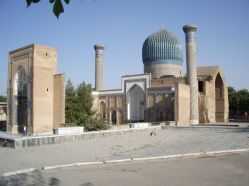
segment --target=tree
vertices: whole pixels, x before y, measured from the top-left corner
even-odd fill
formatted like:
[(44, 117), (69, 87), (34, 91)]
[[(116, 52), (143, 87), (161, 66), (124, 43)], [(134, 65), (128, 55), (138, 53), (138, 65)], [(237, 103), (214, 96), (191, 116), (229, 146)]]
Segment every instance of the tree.
[(75, 114), (77, 106), (76, 94), (75, 89), (70, 79), (69, 79), (66, 84), (65, 91), (65, 115), (66, 123), (71, 123), (75, 122), (75, 118), (76, 118)]
[(90, 131), (93, 130), (99, 130), (108, 129), (109, 125), (102, 120), (104, 119), (102, 119), (96, 115), (96, 113), (92, 108), (94, 99), (92, 95), (92, 88), (90, 84), (86, 84), (85, 82), (80, 83), (76, 89), (74, 86), (70, 79), (69, 79), (66, 84), (65, 91), (66, 98), (65, 99), (65, 107), (66, 125), (72, 125), (84, 126), (86, 130)]
[(233, 87), (228, 87), (228, 91), (229, 105), (229, 111), (231, 116), (238, 115), (243, 115), (246, 113), (244, 112), (249, 112), (249, 93), (247, 89), (244, 89), (236, 91)]
[(0, 95), (0, 102), (7, 102), (7, 98), (4, 96)]
[(247, 113), (249, 110), (249, 93), (247, 89), (243, 89), (241, 90), (240, 90), (237, 92), (238, 96), (238, 109), (240, 114), (244, 115), (246, 111)]
[[(56, 17), (59, 18), (59, 15), (64, 12), (63, 2), (62, 4), (61, 0), (49, 0), (49, 3), (52, 4), (53, 4), (53, 12)], [(41, 1), (39, 0), (26, 0), (27, 6), (28, 7), (33, 3), (37, 3)], [(70, 0), (64, 0), (65, 3), (68, 4), (70, 3)]]
[(91, 85), (84, 82), (83, 82), (79, 84), (76, 90), (76, 106), (77, 104), (76, 111), (76, 124), (81, 125), (82, 123), (85, 127), (85, 125), (90, 123), (91, 119), (95, 113), (92, 109), (93, 102), (93, 98), (91, 93), (92, 91)]
[(228, 87), (228, 91), (229, 105), (229, 111), (230, 115), (236, 115), (238, 111), (238, 106), (237, 91), (232, 87)]

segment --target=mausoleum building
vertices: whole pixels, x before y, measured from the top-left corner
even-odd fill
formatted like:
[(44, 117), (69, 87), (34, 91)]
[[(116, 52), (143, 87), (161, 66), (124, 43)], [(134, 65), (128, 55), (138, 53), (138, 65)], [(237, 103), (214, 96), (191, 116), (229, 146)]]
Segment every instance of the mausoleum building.
[(163, 28), (146, 38), (142, 47), (142, 59), (144, 67), (144, 74), (127, 75), (121, 76), (121, 88), (113, 90), (103, 90), (103, 62), (104, 46), (96, 45), (94, 47), (96, 55), (95, 84), (96, 88), (93, 92), (94, 100), (94, 108), (101, 117), (113, 124), (119, 124), (128, 120), (132, 122), (167, 122), (173, 125), (195, 125), (201, 123), (215, 123), (220, 122), (224, 123), (228, 122), (228, 94), (227, 87), (224, 76), (219, 66), (211, 66), (197, 67), (196, 60), (196, 48), (195, 33), (198, 27), (194, 25), (187, 25), (183, 27), (186, 38), (186, 67), (187, 71), (185, 76), (182, 69), (183, 65), (183, 55), (181, 43), (174, 34)]

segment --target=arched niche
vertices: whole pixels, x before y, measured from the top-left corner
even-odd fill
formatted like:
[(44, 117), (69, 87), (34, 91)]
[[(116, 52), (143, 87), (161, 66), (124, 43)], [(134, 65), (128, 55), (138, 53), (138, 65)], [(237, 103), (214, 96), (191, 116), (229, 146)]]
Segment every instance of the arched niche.
[(14, 110), (15, 115), (13, 115), (14, 124), (20, 125), (24, 126), (23, 127), (19, 127), (19, 132), (26, 132), (22, 130), (24, 130), (24, 127), (26, 128), (27, 126), (27, 103), (27, 87), (28, 77), (23, 67), (21, 65), (16, 72), (14, 78), (13, 88), (14, 104), (15, 105)]
[(116, 124), (117, 122), (117, 113), (114, 109), (111, 114), (111, 120), (112, 124)]
[(224, 122), (225, 103), (224, 98), (224, 83), (222, 78), (220, 74), (221, 73), (218, 73), (215, 80), (215, 116), (216, 122)]
[(147, 101), (148, 105), (149, 108), (154, 106), (154, 99), (153, 95), (149, 95), (148, 98), (148, 103)]
[(127, 107), (128, 119), (132, 121), (144, 121), (144, 117), (145, 103), (145, 96), (144, 92), (139, 85), (134, 85), (129, 89), (127, 97), (128, 97), (127, 101)]
[(106, 105), (104, 101), (101, 101), (100, 104), (100, 112), (101, 118), (105, 119), (106, 117)]

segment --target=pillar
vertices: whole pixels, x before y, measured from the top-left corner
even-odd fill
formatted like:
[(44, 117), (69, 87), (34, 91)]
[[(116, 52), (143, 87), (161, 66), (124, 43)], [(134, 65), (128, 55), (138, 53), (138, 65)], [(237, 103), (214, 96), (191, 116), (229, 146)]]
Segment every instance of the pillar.
[(112, 111), (110, 111), (109, 114), (109, 123), (112, 124)]
[(121, 114), (120, 110), (117, 110), (116, 115), (116, 124), (121, 124)]
[(98, 91), (103, 89), (103, 50), (105, 49), (104, 46), (98, 45), (94, 45), (95, 53), (95, 90), (97, 90)]
[(183, 31), (185, 32), (186, 48), (186, 52), (187, 72), (187, 81), (190, 86), (190, 125), (195, 125), (199, 124), (199, 120), (198, 97), (198, 87), (197, 74), (196, 55), (196, 50), (195, 33), (197, 30), (197, 26), (195, 25), (187, 25), (183, 26)]

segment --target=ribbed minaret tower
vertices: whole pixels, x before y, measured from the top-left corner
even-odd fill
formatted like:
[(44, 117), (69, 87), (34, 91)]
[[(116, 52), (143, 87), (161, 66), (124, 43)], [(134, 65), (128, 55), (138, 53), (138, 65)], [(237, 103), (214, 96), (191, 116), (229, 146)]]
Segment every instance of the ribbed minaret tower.
[(103, 90), (103, 52), (105, 48), (103, 47), (105, 46), (97, 45), (98, 44), (94, 45), (95, 53), (95, 89), (96, 91)]
[(199, 118), (198, 99), (198, 89), (197, 74), (196, 55), (196, 51), (195, 32), (197, 31), (197, 27), (198, 26), (190, 24), (192, 25), (187, 25), (183, 26), (183, 30), (185, 33), (186, 47), (186, 51), (187, 71), (187, 81), (190, 86), (190, 125), (195, 125), (199, 124)]

